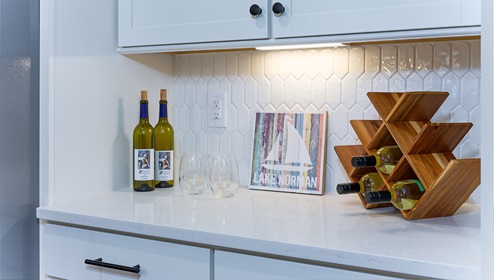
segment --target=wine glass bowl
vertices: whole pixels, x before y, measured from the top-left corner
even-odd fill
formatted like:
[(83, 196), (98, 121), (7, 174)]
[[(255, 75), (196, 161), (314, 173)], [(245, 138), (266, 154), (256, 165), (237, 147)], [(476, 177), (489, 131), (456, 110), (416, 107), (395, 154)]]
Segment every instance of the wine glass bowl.
[(193, 195), (201, 194), (207, 186), (207, 163), (206, 156), (202, 154), (184, 154), (181, 158), (179, 174), (179, 183), (184, 193), (188, 194)]
[(228, 197), (233, 196), (236, 191), (238, 187), (239, 182), (238, 165), (236, 160), (234, 156), (228, 155), (215, 155), (210, 158), (209, 163), (209, 169), (208, 184), (211, 190), (216, 197)]

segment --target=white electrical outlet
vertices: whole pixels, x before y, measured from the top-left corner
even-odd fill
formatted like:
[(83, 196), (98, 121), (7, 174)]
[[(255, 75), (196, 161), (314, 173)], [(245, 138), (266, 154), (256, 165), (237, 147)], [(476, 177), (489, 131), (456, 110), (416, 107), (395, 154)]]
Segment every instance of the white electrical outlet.
[(208, 127), (227, 127), (227, 96), (226, 92), (208, 92)]

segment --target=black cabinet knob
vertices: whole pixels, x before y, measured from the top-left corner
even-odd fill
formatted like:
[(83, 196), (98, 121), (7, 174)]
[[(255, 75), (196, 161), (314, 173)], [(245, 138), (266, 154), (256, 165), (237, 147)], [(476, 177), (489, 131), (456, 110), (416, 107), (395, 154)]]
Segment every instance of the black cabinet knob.
[(281, 16), (285, 10), (284, 6), (279, 2), (277, 2), (273, 4), (272, 9), (272, 10), (276, 17), (277, 16)]
[(262, 14), (262, 10), (259, 5), (255, 4), (251, 5), (251, 6), (249, 11), (251, 15), (253, 18), (257, 18), (258, 16)]

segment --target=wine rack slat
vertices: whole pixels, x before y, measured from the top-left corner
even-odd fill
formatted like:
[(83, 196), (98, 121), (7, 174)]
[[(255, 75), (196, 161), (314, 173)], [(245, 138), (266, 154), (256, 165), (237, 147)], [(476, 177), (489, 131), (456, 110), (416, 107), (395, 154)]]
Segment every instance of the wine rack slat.
[[(368, 96), (382, 120), (355, 120), (349, 121), (363, 145), (347, 146), (336, 146), (335, 149), (341, 162), (352, 181), (357, 181), (363, 174), (376, 171), (376, 168), (354, 168), (351, 164), (351, 157), (358, 155), (374, 154), (379, 147), (397, 144), (404, 154), (393, 170), (391, 174), (387, 175), (380, 173), (385, 181), (383, 188), (388, 188), (396, 181), (408, 179), (417, 179), (421, 181), (426, 191), (414, 207), (410, 210), (401, 212), (405, 219), (410, 220), (448, 216), (452, 216), (468, 198), (480, 183), (480, 159), (457, 159), (452, 152), (472, 127), (472, 123), (431, 123), (430, 120), (448, 96), (448, 92), (369, 92)], [(366, 204), (362, 195), (357, 195), (366, 209), (387, 206), (391, 204)]]
[(394, 122), (411, 121), (429, 121), (446, 99), (449, 94), (445, 92), (407, 92), (402, 95), (392, 110), (386, 118), (386, 122), (390, 123)]
[(400, 98), (404, 94), (400, 92), (369, 92), (367, 95), (373, 105), (381, 118), (385, 120), (389, 114), (393, 109)]
[(470, 195), (477, 187), (480, 183), (480, 159), (457, 159), (451, 161), (430, 189), (426, 191), (415, 207), (406, 213), (405, 219), (409, 220), (422, 219), (427, 218), (449, 216), (453, 215), (463, 203), (467, 200)]
[(390, 133), (396, 141), (396, 142), (405, 154), (406, 153), (418, 134), (419, 134), (423, 127), (429, 123), (431, 123), (427, 121), (412, 121), (408, 122), (402, 122), (388, 123), (387, 126)]
[(369, 145), (369, 143), (373, 139), (377, 132), (381, 127), (382, 125), (382, 121), (380, 120), (351, 120), (350, 123), (352, 126), (357, 135), (361, 142), (363, 147), (367, 149), (368, 149)]
[(370, 150), (376, 150), (383, 146), (393, 145), (397, 145), (394, 139), (390, 133), (387, 127), (383, 123), (376, 133), (374, 137), (368, 144), (367, 149)]
[(435, 153), (431, 154), (422, 154), (408, 155), (408, 160), (410, 164), (414, 170), (420, 170), (419, 174), (417, 174), (418, 178), (426, 189), (433, 185), (434, 182), (438, 177), (444, 170), (449, 162), (455, 158), (454, 153)]
[(410, 145), (407, 154), (418, 154), (438, 152), (452, 152), (468, 132), (473, 125), (470, 123), (430, 123), (425, 125)]
[(388, 175), (386, 177), (385, 175), (386, 181), (397, 181), (404, 178), (411, 179), (416, 179), (417, 177), (413, 169), (407, 160), (404, 155), (396, 165), (392, 172)]

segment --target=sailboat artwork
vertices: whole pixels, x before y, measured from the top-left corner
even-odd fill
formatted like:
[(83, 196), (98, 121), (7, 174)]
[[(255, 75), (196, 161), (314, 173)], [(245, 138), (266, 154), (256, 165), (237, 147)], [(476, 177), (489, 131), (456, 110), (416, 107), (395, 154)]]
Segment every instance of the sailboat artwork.
[[(285, 117), (285, 125), (287, 137), (283, 139), (283, 143), (280, 139), (282, 134), (278, 134), (277, 138), (272, 148), (266, 158), (266, 161), (270, 161), (279, 162), (279, 151), (281, 146), (286, 146), (286, 156), (284, 162), (289, 165), (275, 164), (263, 164), (261, 165), (267, 169), (275, 170), (292, 171), (306, 171), (313, 168), (312, 166), (299, 166), (291, 165), (291, 163), (298, 163), (311, 165), (312, 163), (306, 147), (301, 136), (292, 124), (287, 121), (291, 119), (289, 117)], [(278, 142), (281, 145), (277, 145)]]
[(303, 193), (318, 194), (324, 194), (324, 178), (326, 146), (326, 113), (274, 113), (258, 112), (256, 116), (254, 131), (254, 140), (250, 182), (249, 188), (256, 189)]

